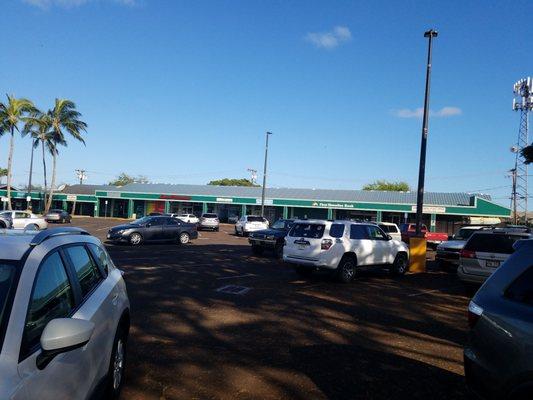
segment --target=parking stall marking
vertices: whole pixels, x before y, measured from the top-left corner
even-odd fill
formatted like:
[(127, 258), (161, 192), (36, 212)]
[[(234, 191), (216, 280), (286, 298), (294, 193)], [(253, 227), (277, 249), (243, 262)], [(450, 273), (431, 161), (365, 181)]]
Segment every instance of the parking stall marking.
[(234, 285), (226, 285), (216, 289), (217, 292), (231, 294), (239, 295), (243, 295), (249, 292), (252, 289), (249, 287), (240, 286)]
[(230, 276), (224, 277), (220, 277), (216, 279), (218, 280), (235, 279), (239, 278), (252, 277), (257, 277), (257, 275), (253, 274), (243, 274), (245, 275)]

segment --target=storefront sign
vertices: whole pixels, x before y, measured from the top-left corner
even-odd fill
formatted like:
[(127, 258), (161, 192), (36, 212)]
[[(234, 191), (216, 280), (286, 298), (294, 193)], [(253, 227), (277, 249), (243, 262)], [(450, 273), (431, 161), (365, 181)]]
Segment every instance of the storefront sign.
[(189, 201), (191, 200), (191, 196), (175, 195), (160, 195), (159, 198), (163, 200), (176, 200), (185, 201)]
[(232, 203), (233, 201), (233, 199), (231, 198), (223, 198), (217, 197), (216, 200), (216, 202), (228, 203)]
[(2, 202), (8, 202), (9, 198), (8, 200), (8, 197), (2, 196), (1, 199)]
[(75, 201), (77, 200), (77, 196), (73, 194), (67, 194), (66, 199), (68, 201)]
[(107, 193), (107, 197), (112, 198), (121, 198), (121, 193), (119, 192), (108, 191)]
[[(274, 204), (272, 199), (265, 199), (264, 202), (265, 205), (272, 205)], [(256, 198), (255, 200), (256, 204), (257, 204), (261, 205), (262, 203), (262, 199), (260, 198)]]
[[(446, 207), (432, 206), (424, 206), (423, 209), (423, 214), (442, 214), (446, 213)], [(412, 206), (411, 208), (412, 212), (416, 212), (417, 210), (417, 206)]]
[(342, 208), (347, 209), (354, 209), (355, 207), (355, 203), (347, 203), (327, 202), (313, 202), (312, 205), (313, 207), (330, 208), (338, 209)]

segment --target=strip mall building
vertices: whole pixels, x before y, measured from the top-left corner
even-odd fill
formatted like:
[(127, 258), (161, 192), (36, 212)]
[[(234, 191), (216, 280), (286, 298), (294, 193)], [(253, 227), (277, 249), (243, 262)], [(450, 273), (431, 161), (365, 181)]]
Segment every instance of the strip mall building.
[[(153, 212), (190, 213), (198, 215), (207, 212), (217, 213), (222, 221), (234, 216), (260, 213), (261, 195), (261, 187), (230, 187), (205, 185), (163, 184), (130, 184), (122, 187), (86, 185), (76, 185), (68, 186), (54, 195), (54, 208), (62, 208), (71, 212), (74, 204), (76, 208), (75, 214), (101, 217), (138, 218)], [(416, 209), (416, 192), (392, 192), (376, 191), (270, 188), (266, 190), (265, 215), (270, 221), (283, 218), (360, 219), (376, 221), (386, 221), (398, 223), (414, 221)], [(424, 221), (431, 230), (453, 232), (462, 224), (496, 220), (500, 218), (508, 218), (511, 213), (510, 209), (494, 203), (488, 195), (461, 193), (429, 193), (424, 195)], [(13, 209), (26, 209), (26, 198), (28, 194), (23, 191), (13, 191), (12, 196)], [(42, 192), (31, 193), (33, 210), (42, 210)], [(5, 190), (0, 190), (0, 195), (5, 196)]]

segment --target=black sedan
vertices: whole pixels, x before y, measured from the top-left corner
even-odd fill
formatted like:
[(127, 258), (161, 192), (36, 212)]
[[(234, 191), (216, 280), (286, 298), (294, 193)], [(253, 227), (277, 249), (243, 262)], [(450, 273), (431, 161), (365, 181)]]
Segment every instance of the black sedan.
[(283, 248), (285, 240), (285, 237), (292, 226), (294, 220), (285, 219), (281, 219), (277, 221), (268, 229), (253, 232), (249, 234), (249, 242), (251, 245), (253, 253), (259, 255), (263, 253), (265, 249), (272, 250), (276, 256), (276, 257), (281, 258), (283, 254)]
[(199, 236), (195, 224), (189, 224), (171, 217), (161, 216), (149, 216), (134, 221), (130, 223), (116, 226), (110, 229), (107, 235), (107, 239), (114, 242), (124, 242), (136, 246), (146, 242), (173, 242), (181, 244), (187, 244), (191, 239), (195, 239)]

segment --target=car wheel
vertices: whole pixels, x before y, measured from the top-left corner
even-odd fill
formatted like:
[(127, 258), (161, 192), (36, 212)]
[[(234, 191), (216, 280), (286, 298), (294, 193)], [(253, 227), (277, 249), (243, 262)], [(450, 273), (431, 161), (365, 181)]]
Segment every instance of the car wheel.
[(297, 266), (294, 269), (298, 276), (302, 278), (306, 278), (310, 277), (313, 273), (313, 269), (307, 267)]
[(218, 227), (214, 229), (216, 232), (219, 232), (219, 227)]
[(112, 399), (118, 399), (123, 385), (125, 365), (126, 361), (127, 337), (127, 333), (122, 325), (117, 330), (113, 344), (113, 346), (108, 373), (108, 383), (107, 398)]
[(234, 229), (235, 236), (238, 236), (238, 232), (236, 226)]
[(185, 244), (189, 243), (190, 239), (189, 233), (183, 232), (179, 235), (179, 243), (181, 244)]
[(40, 229), (38, 225), (36, 224), (30, 224), (28, 225), (27, 225), (25, 229), (28, 230), (34, 230), (39, 231)]
[(396, 257), (393, 264), (390, 269), (390, 272), (394, 275), (398, 276), (403, 275), (408, 271), (409, 267), (408, 259), (405, 253), (399, 253)]
[(6, 229), (6, 224), (2, 221), (0, 221), (0, 229)]
[(133, 232), (129, 237), (129, 243), (134, 246), (140, 245), (142, 243), (143, 239), (141, 234), (136, 232)]
[(264, 249), (261, 247), (256, 245), (252, 245), (252, 253), (256, 255), (262, 255)]
[(337, 278), (340, 282), (344, 283), (348, 283), (354, 280), (356, 275), (356, 260), (352, 257), (343, 257), (340, 262), (337, 268)]

